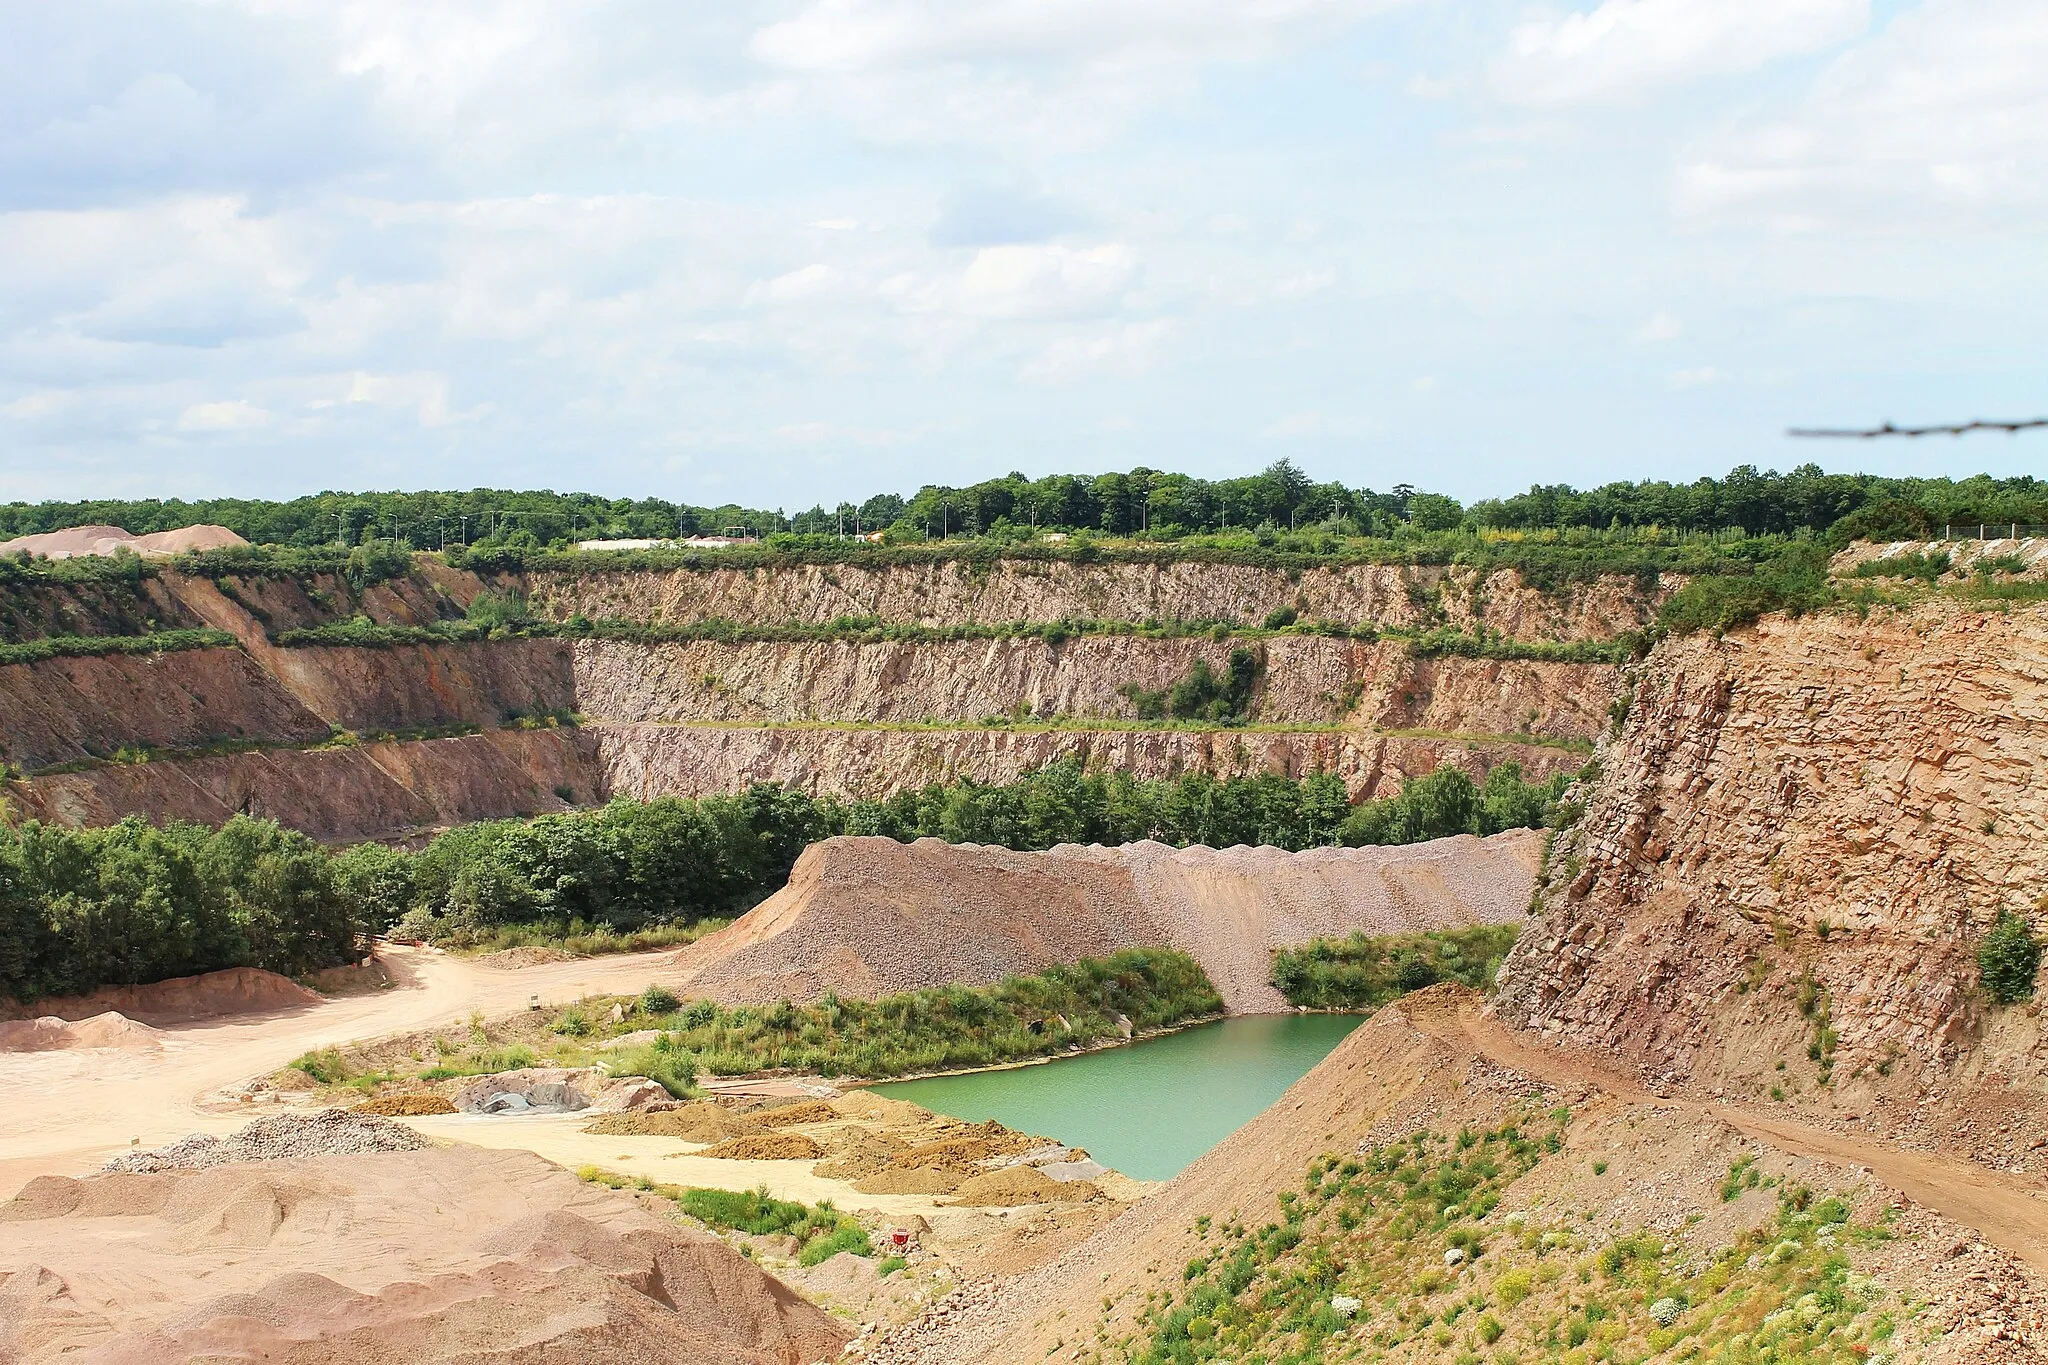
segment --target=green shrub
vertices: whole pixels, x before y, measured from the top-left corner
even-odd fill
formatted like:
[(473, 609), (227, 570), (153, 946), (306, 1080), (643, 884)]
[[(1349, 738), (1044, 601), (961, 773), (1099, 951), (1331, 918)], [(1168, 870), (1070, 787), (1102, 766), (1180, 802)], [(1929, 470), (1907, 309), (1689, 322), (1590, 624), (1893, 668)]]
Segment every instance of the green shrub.
[(624, 1077), (643, 1077), (659, 1084), (676, 1098), (688, 1098), (696, 1094), (695, 1083), (699, 1060), (689, 1051), (674, 1044), (672, 1035), (665, 1034), (652, 1044), (618, 1051), (611, 1057), (610, 1074)]
[(680, 1001), (672, 992), (658, 985), (649, 985), (639, 997), (638, 1006), (641, 1012), (650, 1015), (664, 1015), (676, 1012), (680, 1006)]
[(1324, 1009), (1374, 1009), (1403, 994), (1449, 979), (1479, 990), (1489, 985), (1518, 933), (1513, 924), (1373, 937), (1359, 933), (1342, 940), (1317, 939), (1299, 949), (1283, 949), (1274, 954), (1271, 981), (1293, 1005)]
[(2027, 919), (2010, 911), (2003, 911), (1979, 943), (1977, 957), (1981, 978), (1987, 993), (1998, 1004), (2010, 1004), (2032, 998), (2043, 945), (2033, 934)]

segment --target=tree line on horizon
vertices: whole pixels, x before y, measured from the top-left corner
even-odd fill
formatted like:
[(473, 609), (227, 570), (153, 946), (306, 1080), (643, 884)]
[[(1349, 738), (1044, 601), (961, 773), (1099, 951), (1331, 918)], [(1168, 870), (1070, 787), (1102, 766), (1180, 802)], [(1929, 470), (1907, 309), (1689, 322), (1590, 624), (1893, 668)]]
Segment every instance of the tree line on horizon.
[(456, 545), (556, 546), (584, 539), (668, 538), (727, 533), (831, 537), (882, 532), (897, 541), (961, 536), (1021, 539), (1046, 530), (1171, 540), (1190, 535), (1313, 528), (1341, 535), (1369, 537), (1469, 530), (1600, 532), (1655, 527), (1679, 533), (1738, 531), (1748, 535), (1828, 535), (1837, 540), (1918, 538), (1951, 524), (2048, 523), (2048, 483), (2033, 477), (1894, 478), (1868, 474), (1830, 474), (1809, 463), (1782, 474), (1745, 465), (1716, 480), (1615, 482), (1583, 490), (1559, 483), (1469, 504), (1401, 482), (1386, 491), (1316, 480), (1285, 459), (1252, 476), (1214, 480), (1146, 468), (1095, 475), (1062, 474), (1033, 479), (1017, 472), (965, 486), (927, 485), (908, 497), (892, 493), (800, 512), (544, 491), (326, 492), (283, 501), (233, 498), (58, 501), (0, 504), (0, 536), (10, 537), (90, 524), (109, 524), (139, 535), (204, 522), (222, 524), (254, 543), (302, 547), (391, 541), (416, 550)]

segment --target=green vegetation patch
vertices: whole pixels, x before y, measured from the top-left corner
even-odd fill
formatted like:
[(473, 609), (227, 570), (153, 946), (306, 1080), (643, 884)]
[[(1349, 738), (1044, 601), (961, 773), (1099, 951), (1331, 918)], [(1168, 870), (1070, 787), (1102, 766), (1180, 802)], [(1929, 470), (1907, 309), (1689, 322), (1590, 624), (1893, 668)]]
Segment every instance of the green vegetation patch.
[(2043, 945), (2034, 935), (2027, 917), (2008, 910), (2001, 913), (1979, 943), (1977, 954), (1981, 980), (1988, 995), (1998, 1004), (2011, 1004), (2033, 998)]
[(150, 655), (201, 649), (239, 648), (239, 641), (229, 632), (213, 629), (173, 629), (136, 636), (52, 636), (16, 643), (0, 644), (0, 665), (33, 663), (60, 657), (92, 657), (114, 655)]
[(1889, 1237), (1883, 1228), (1851, 1225), (1846, 1202), (1780, 1186), (1777, 1214), (1710, 1256), (1681, 1251), (1662, 1231), (1599, 1228), (1572, 1216), (1497, 1212), (1509, 1187), (1565, 1148), (1567, 1111), (1529, 1111), (1491, 1131), (1423, 1132), (1350, 1158), (1323, 1157), (1308, 1168), (1299, 1190), (1281, 1194), (1279, 1218), (1262, 1225), (1196, 1223), (1204, 1247), (1170, 1288), (1147, 1297), (1133, 1335), (1114, 1342), (1101, 1330), (1093, 1359), (1171, 1365), (1218, 1361), (1295, 1365), (1388, 1358), (1478, 1361), (1642, 1362), (1669, 1359), (1756, 1365), (1770, 1361), (1855, 1365), (1895, 1336), (1912, 1309), (1852, 1267), (1851, 1250)]
[(1274, 955), (1271, 980), (1291, 1004), (1317, 1009), (1372, 1010), (1410, 991), (1450, 980), (1482, 991), (1489, 985), (1517, 935), (1519, 926), (1507, 924), (1375, 937), (1358, 932), (1343, 940), (1317, 939), (1301, 948), (1278, 950)]
[[(701, 1000), (649, 1021), (636, 1015), (618, 1028), (654, 1026), (664, 1031), (654, 1046), (674, 1067), (683, 1056), (711, 1075), (737, 1075), (776, 1070), (870, 1078), (978, 1067), (1044, 1056), (1121, 1037), (1120, 1015), (1139, 1031), (1159, 1029), (1218, 1014), (1222, 1001), (1198, 964), (1185, 954), (1163, 949), (1130, 949), (982, 987), (953, 986), (887, 996), (869, 1002), (828, 996), (815, 1003), (725, 1007)], [(644, 1058), (619, 1059), (619, 1074), (643, 1074)]]
[(813, 1205), (771, 1197), (765, 1185), (745, 1192), (699, 1187), (680, 1187), (584, 1166), (576, 1172), (581, 1180), (614, 1188), (644, 1191), (672, 1201), (680, 1211), (713, 1229), (762, 1236), (790, 1236), (799, 1243), (798, 1263), (810, 1267), (844, 1251), (870, 1258), (874, 1250), (868, 1232), (858, 1220), (836, 1209), (830, 1200)]
[(306, 835), (239, 815), (218, 829), (178, 821), (157, 827), (133, 816), (109, 827), (76, 830), (29, 821), (17, 828), (0, 827), (0, 994), (22, 1001), (84, 992), (104, 984), (135, 984), (247, 965), (294, 976), (350, 961), (359, 953), (363, 928), (357, 905), (335, 884), (328, 853)]

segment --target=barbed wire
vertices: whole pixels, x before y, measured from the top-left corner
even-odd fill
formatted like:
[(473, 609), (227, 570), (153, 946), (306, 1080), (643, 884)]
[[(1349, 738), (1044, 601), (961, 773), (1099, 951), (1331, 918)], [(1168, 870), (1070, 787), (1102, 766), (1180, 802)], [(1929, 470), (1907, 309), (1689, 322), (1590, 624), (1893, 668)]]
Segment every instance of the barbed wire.
[(1790, 428), (1787, 434), (1795, 438), (1873, 439), (1892, 436), (1912, 438), (1934, 435), (1960, 436), (1972, 431), (2001, 431), (2011, 434), (2027, 429), (2048, 427), (2048, 417), (2010, 421), (1974, 420), (1964, 423), (1918, 427), (1900, 427), (1888, 421), (1878, 427), (1866, 429), (1844, 428)]

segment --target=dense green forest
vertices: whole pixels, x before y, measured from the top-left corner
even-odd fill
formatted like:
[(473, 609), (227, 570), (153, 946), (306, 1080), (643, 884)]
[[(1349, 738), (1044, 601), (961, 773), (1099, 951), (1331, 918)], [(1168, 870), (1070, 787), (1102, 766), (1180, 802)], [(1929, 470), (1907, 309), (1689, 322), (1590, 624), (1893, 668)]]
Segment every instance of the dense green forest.
[(1554, 484), (1469, 505), (1401, 483), (1383, 492), (1313, 479), (1285, 459), (1247, 477), (1211, 480), (1145, 468), (1094, 475), (1063, 474), (1034, 479), (1015, 473), (966, 486), (927, 485), (910, 496), (880, 492), (861, 501), (797, 510), (695, 505), (658, 498), (610, 499), (593, 494), (506, 490), (322, 493), (293, 499), (105, 500), (0, 505), (0, 537), (84, 524), (112, 524), (140, 534), (201, 522), (222, 523), (254, 543), (306, 547), (394, 541), (418, 550), (462, 546), (546, 546), (599, 538), (659, 538), (728, 532), (838, 537), (885, 530), (896, 541), (966, 537), (1021, 538), (1046, 529), (1165, 540), (1234, 531), (1292, 533), (1312, 528), (1343, 537), (1385, 537), (1470, 530), (1607, 532), (1648, 528), (1690, 534), (1737, 531), (1752, 536), (1832, 533), (1838, 538), (1905, 538), (1953, 523), (2048, 522), (2048, 483), (2032, 478), (1903, 479), (1864, 474), (1829, 474), (1810, 464), (1782, 474), (1741, 465), (1719, 480), (1617, 482), (1585, 490)]
[(1006, 785), (938, 784), (878, 802), (845, 802), (763, 784), (731, 798), (616, 800), (598, 810), (470, 825), (444, 833), (416, 852), (369, 843), (331, 855), (311, 840), (266, 821), (237, 818), (219, 830), (176, 822), (158, 829), (134, 817), (106, 829), (74, 830), (32, 822), (0, 830), (0, 994), (23, 1000), (245, 965), (294, 974), (349, 960), (361, 936), (395, 926), (406, 935), (460, 944), (510, 925), (542, 924), (565, 936), (598, 927), (624, 931), (743, 912), (783, 885), (804, 846), (832, 834), (854, 833), (1043, 849), (1062, 842), (1268, 844), (1294, 849), (1334, 843), (1382, 844), (1540, 824), (1555, 804), (1563, 783), (1527, 784), (1512, 764), (1494, 768), (1483, 788), (1453, 769), (1415, 780), (1397, 797), (1350, 806), (1335, 776), (1137, 781), (1124, 774), (1090, 774), (1065, 761)]

